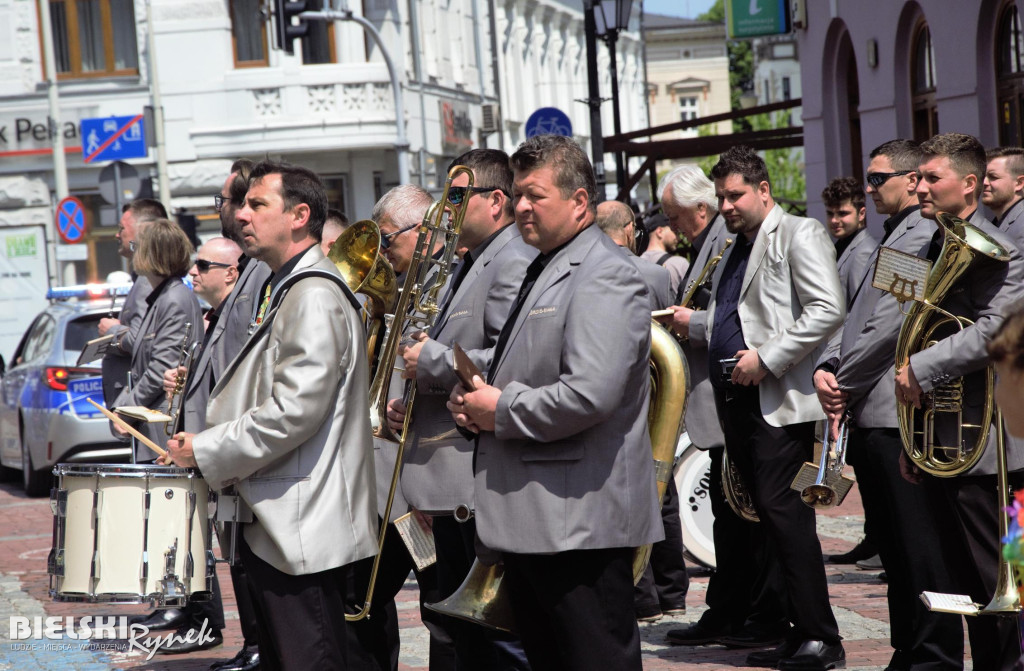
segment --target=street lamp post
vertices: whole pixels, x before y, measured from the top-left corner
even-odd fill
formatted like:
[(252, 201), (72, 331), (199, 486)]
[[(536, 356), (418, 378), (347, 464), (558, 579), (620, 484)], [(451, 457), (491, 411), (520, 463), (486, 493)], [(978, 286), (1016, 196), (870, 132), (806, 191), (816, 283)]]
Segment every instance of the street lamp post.
[[(609, 50), (611, 77), (611, 97), (613, 105), (613, 130), (616, 135), (621, 134), (621, 125), (619, 105), (617, 59), (617, 52), (616, 45), (619, 32), (627, 29), (632, 8), (633, 0), (602, 0), (594, 6), (593, 12), (596, 26), (596, 35), (605, 42)], [(623, 189), (626, 182), (624, 159), (621, 151), (615, 151), (616, 181), (620, 193)]]
[(595, 20), (596, 13), (594, 0), (583, 0), (585, 41), (588, 81), (588, 97), (586, 101), (590, 114), (590, 128), (594, 170), (596, 182), (598, 202), (604, 201), (605, 196), (606, 175), (604, 169), (604, 162), (603, 135), (600, 106), (601, 102), (597, 65), (596, 27)]

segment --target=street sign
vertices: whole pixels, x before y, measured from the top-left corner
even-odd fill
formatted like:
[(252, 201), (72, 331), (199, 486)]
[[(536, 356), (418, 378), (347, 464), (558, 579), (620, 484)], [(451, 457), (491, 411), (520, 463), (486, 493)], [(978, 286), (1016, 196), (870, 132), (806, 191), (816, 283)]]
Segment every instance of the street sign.
[(72, 244), (80, 242), (85, 234), (85, 216), (84, 207), (81, 201), (73, 196), (69, 196), (60, 201), (58, 205), (55, 220), (57, 230), (61, 238), (67, 243)]
[(526, 123), (526, 137), (530, 138), (537, 135), (550, 134), (572, 137), (572, 125), (568, 116), (558, 108), (552, 107), (545, 107), (537, 110), (530, 115)]
[(790, 33), (791, 28), (789, 6), (789, 0), (727, 0), (726, 4), (727, 26), (728, 38), (734, 39)]
[(118, 161), (114, 161), (103, 168), (99, 176), (99, 192), (104, 201), (111, 205), (116, 205), (119, 212), (121, 204), (135, 200), (141, 188), (141, 179), (137, 171), (132, 165)]
[(135, 116), (121, 116), (81, 119), (82, 153), (84, 163), (146, 157), (148, 152), (145, 140), (143, 113)]

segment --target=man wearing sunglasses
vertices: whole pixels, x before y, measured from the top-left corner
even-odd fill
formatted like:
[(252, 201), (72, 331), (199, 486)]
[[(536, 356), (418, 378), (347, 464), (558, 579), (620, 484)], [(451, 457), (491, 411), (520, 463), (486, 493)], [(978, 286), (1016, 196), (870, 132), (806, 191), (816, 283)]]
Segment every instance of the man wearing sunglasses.
[(424, 189), (416, 185), (409, 184), (396, 186), (387, 192), (375, 205), (370, 217), (379, 227), (382, 234), (381, 250), (386, 259), (390, 262), (396, 274), (400, 276), (408, 269), (413, 257), (418, 236), (417, 229), (422, 222), (423, 217), (433, 201), (431, 195)]
[[(515, 298), (528, 265), (538, 252), (524, 243), (515, 225), (511, 197), (512, 175), (505, 152), (492, 149), (474, 149), (455, 159), (450, 167), (461, 164), (473, 170), (475, 186), (468, 189), (468, 176), (460, 173), (449, 190), (449, 202), (466, 210), (458, 246), (467, 250), (452, 273), (453, 281), (441, 296), (439, 314), (428, 339), (424, 333), (414, 334), (416, 343), (402, 349), (406, 378), (417, 380), (418, 394), (411, 425), (413, 439), (407, 444), (401, 486), (406, 499), (416, 509), (432, 517), (432, 528), (437, 551), (438, 585), (443, 597), (453, 593), (461, 584), (476, 557), (474, 546), (475, 521), (457, 522), (453, 513), (459, 505), (473, 506), (472, 452), (475, 443), (459, 434), (445, 403), (457, 380), (453, 367), (452, 347), (456, 342), (465, 350), (493, 347)], [(520, 646), (474, 625), (455, 622), (454, 632), (458, 669), (506, 669), (527, 668)], [(399, 398), (389, 403), (389, 425), (400, 430), (405, 409)]]

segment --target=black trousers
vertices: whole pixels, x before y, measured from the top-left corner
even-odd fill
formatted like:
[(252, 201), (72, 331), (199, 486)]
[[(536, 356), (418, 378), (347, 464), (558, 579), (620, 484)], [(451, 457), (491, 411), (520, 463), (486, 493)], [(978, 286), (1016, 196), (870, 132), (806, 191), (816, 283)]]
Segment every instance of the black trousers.
[(930, 612), (919, 597), (921, 591), (956, 592), (950, 569), (945, 562), (941, 539), (943, 522), (933, 512), (945, 507), (937, 479), (930, 478), (920, 485), (911, 484), (900, 475), (899, 466), (902, 443), (897, 429), (875, 428), (856, 428), (850, 432), (847, 461), (854, 467), (865, 513), (866, 524), (879, 551), (887, 577), (887, 593), (894, 667), (919, 670), (961, 669), (964, 653), (962, 620), (961, 616)]
[[(388, 524), (370, 610), (369, 618), (351, 623), (349, 629), (349, 644), (351, 657), (362, 661), (351, 668), (381, 670), (397, 670), (400, 646), (395, 598), (403, 588), (410, 572), (414, 573), (419, 586), (421, 620), (430, 633), (429, 665), (430, 671), (451, 671), (455, 669), (455, 650), (453, 636), (449, 630), (451, 619), (424, 608), (423, 604), (442, 600), (438, 590), (436, 564), (421, 572), (415, 571), (413, 561), (393, 524)], [(362, 607), (372, 564), (372, 557), (353, 565), (354, 576), (347, 589), (346, 604), (350, 613)]]
[[(448, 628), (454, 638), (456, 661), (455, 668), (459, 671), (475, 671), (481, 669), (497, 671), (526, 670), (530, 668), (520, 641), (515, 637), (490, 630), (484, 627), (452, 618), (447, 618)], [(475, 519), (460, 524), (451, 516), (434, 516), (432, 526), (437, 556), (437, 576), (439, 596), (445, 599), (458, 589), (468, 574), (476, 557), (475, 544)]]
[(596, 669), (614, 669), (618, 671), (642, 671), (639, 630), (633, 611), (632, 548), (569, 551), (550, 555), (503, 553), (506, 584), (524, 648), (533, 671), (592, 671)]
[(666, 539), (653, 544), (649, 563), (635, 589), (634, 596), (634, 605), (637, 613), (659, 609), (663, 611), (685, 608), (689, 579), (683, 555), (681, 524), (679, 512), (679, 497), (674, 479), (669, 479), (661, 510)]
[(780, 427), (769, 425), (762, 416), (758, 387), (736, 387), (715, 390), (716, 404), (724, 430), (726, 449), (749, 490), (772, 552), (777, 555), (789, 604), (788, 611), (795, 627), (791, 634), (794, 640), (822, 640), (832, 645), (840, 640), (837, 623), (830, 607), (828, 589), (820, 543), (816, 533), (815, 511), (802, 502), (798, 494), (790, 489), (790, 485), (803, 462), (810, 461), (813, 455), (814, 423), (809, 422)]
[(292, 670), (297, 671), (347, 669), (347, 653), (344, 597), (348, 566), (306, 575), (289, 575), (275, 568), (255, 555), (243, 539), (240, 543), (242, 561), (249, 579), (248, 583), (256, 613), (259, 631), (260, 668), (265, 671)]
[[(969, 595), (976, 603), (987, 604), (992, 597), (997, 583), (999, 554), (1001, 550), (998, 529), (998, 515), (1003, 514), (998, 508), (998, 492), (995, 475), (931, 478), (941, 491), (946, 506), (936, 510), (947, 562), (956, 592)], [(976, 669), (1011, 670), (1021, 655), (1021, 648), (1017, 616), (981, 616), (967, 618), (972, 660)]]
[(190, 619), (192, 625), (199, 630), (205, 621), (208, 630), (223, 630), (225, 626), (222, 598), (218, 577), (215, 573), (212, 577), (212, 591), (211, 598), (206, 601), (189, 601), (183, 609)]
[(781, 574), (776, 554), (769, 551), (764, 529), (760, 524), (747, 521), (737, 515), (726, 500), (721, 476), (724, 448), (719, 446), (708, 450), (711, 460), (709, 493), (714, 519), (712, 534), (716, 551), (716, 570), (710, 577), (705, 598), (708, 607), (698, 622), (711, 630), (737, 632), (747, 628), (759, 631), (779, 631), (788, 627), (789, 618), (787, 613)]
[(247, 647), (257, 647), (259, 642), (258, 625), (256, 618), (255, 608), (248, 583), (248, 578), (243, 566), (240, 563), (230, 567), (231, 582), (235, 594), (240, 626), (243, 636), (243, 645)]

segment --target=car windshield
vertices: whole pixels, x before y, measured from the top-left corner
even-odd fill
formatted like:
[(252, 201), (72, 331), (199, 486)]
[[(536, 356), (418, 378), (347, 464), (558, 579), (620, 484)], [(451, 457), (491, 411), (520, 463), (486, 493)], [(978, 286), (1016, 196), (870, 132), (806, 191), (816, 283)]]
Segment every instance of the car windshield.
[(79, 317), (67, 323), (64, 339), (64, 348), (67, 353), (73, 352), (76, 356), (71, 359), (73, 361), (89, 341), (98, 337), (98, 324), (104, 315), (97, 314)]

